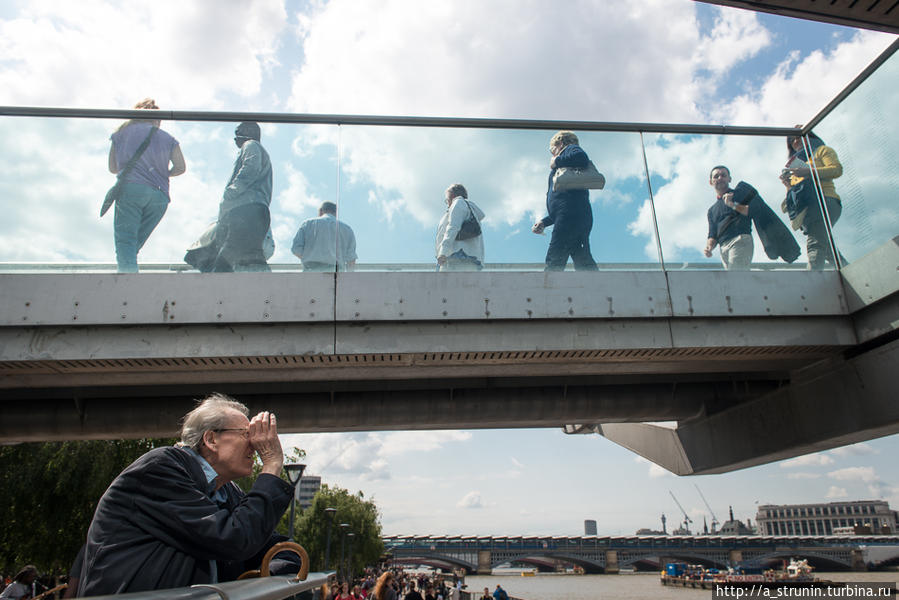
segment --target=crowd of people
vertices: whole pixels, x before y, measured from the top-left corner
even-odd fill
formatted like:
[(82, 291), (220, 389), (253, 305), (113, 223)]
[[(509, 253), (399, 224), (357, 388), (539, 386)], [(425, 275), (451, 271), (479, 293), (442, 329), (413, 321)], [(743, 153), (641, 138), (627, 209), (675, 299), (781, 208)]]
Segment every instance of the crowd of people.
[(408, 572), (398, 568), (378, 570), (374, 568), (367, 568), (362, 576), (351, 583), (343, 582), (331, 589), (324, 600), (511, 600), (506, 591), (498, 583), (492, 593), (487, 587), (483, 588), (483, 594), (468, 590), (463, 578), (455, 574)]
[[(256, 122), (242, 122), (236, 127), (234, 141), (240, 151), (221, 198), (216, 222), (189, 250), (184, 260), (203, 272), (270, 271), (267, 261), (275, 250), (271, 232), (272, 168), (270, 157), (261, 143), (261, 130)], [(137, 255), (163, 216), (169, 202), (169, 178), (186, 172), (186, 163), (177, 140), (159, 128), (160, 120), (135, 119), (125, 122), (111, 137), (108, 168), (121, 178), (122, 191), (115, 205), (115, 248), (119, 272), (137, 272)], [(836, 152), (813, 133), (805, 137), (792, 136), (787, 139), (788, 158), (779, 176), (787, 191), (781, 207), (793, 227), (805, 235), (809, 269), (820, 269), (835, 262), (825, 222), (837, 223), (843, 208), (833, 182), (843, 171)], [(749, 269), (754, 253), (752, 230), (754, 223), (769, 257), (792, 262), (799, 256), (798, 246), (789, 231), (750, 185), (743, 182), (733, 189), (730, 168), (719, 164), (710, 171), (709, 182), (716, 194), (716, 201), (707, 211), (708, 235), (703, 254), (710, 257), (717, 246), (725, 270)], [(582, 170), (593, 164), (572, 131), (559, 131), (551, 138), (549, 148), (551, 155), (546, 195), (546, 215), (533, 224), (532, 231), (538, 235), (553, 227), (545, 259), (545, 271), (564, 271), (570, 258), (575, 270), (597, 271), (590, 245), (593, 217), (588, 188), (562, 188), (555, 183), (561, 169)], [(484, 268), (485, 252), (482, 222), (486, 216), (462, 183), (451, 184), (445, 191), (446, 208), (436, 228), (435, 257), (438, 271), (478, 271)], [(330, 272), (353, 270), (357, 260), (355, 233), (348, 224), (337, 219), (337, 204), (325, 201), (319, 208), (318, 217), (305, 220), (296, 232), (291, 249), (306, 271)], [(159, 109), (151, 98), (137, 103), (137, 109)]]

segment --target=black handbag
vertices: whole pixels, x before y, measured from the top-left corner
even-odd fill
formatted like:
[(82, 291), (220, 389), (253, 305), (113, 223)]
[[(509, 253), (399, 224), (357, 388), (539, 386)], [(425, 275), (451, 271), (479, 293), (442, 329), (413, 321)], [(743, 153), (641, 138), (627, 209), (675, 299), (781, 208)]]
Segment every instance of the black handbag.
[(153, 135), (158, 128), (152, 126), (150, 132), (138, 148), (136, 152), (122, 170), (118, 173), (116, 182), (107, 193), (100, 210), (100, 216), (103, 217), (115, 201), (116, 202), (120, 195), (124, 180), (148, 146)]
[(469, 215), (462, 224), (456, 238), (459, 242), (479, 236), (482, 232), (481, 227), (478, 220), (474, 214), (470, 204), (467, 199), (465, 200), (469, 210)]

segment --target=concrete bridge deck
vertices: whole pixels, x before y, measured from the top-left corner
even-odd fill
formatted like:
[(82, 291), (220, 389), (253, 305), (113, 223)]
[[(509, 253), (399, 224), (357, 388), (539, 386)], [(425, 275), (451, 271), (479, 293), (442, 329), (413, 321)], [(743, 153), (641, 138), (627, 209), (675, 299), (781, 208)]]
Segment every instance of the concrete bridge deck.
[[(679, 474), (718, 472), (899, 432), (899, 408), (893, 400), (899, 364), (895, 331), (899, 316), (899, 275), (883, 264), (899, 265), (899, 247), (895, 240), (840, 272), (771, 271), (747, 272), (674, 271), (417, 273), (57, 274), (0, 274), (0, 442), (168, 435), (193, 398), (213, 390), (235, 393), (253, 405), (274, 409), (285, 432), (510, 427), (565, 427), (570, 433), (599, 432)], [(676, 420), (676, 430), (645, 424)]]

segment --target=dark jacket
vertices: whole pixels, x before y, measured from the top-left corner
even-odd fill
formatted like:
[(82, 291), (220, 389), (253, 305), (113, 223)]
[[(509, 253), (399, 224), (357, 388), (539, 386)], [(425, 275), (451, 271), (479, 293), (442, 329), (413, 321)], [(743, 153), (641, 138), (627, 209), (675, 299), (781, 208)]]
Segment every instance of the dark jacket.
[(89, 596), (181, 587), (212, 582), (211, 560), (217, 561), (217, 581), (233, 580), (246, 570), (258, 567), (266, 550), (283, 536), (272, 536), (274, 528), (292, 498), (293, 488), (280, 478), (262, 473), (246, 495), (233, 483), (223, 486), (227, 500), (220, 506), (207, 496), (208, 485), (201, 467), (195, 458), (180, 448), (166, 447), (152, 450), (135, 461), (116, 478), (101, 498), (89, 529), (78, 596)]
[(583, 222), (587, 220), (592, 224), (592, 211), (590, 207), (588, 190), (572, 189), (557, 192), (553, 190), (553, 178), (557, 169), (563, 167), (585, 169), (589, 163), (589, 156), (577, 145), (572, 144), (566, 147), (555, 158), (556, 168), (551, 169), (548, 180), (548, 187), (546, 197), (547, 216), (542, 219), (544, 226), (552, 225), (563, 220), (575, 220)]
[(749, 205), (749, 217), (755, 225), (758, 236), (763, 245), (766, 255), (772, 260), (780, 257), (790, 264), (800, 256), (800, 248), (790, 230), (764, 201), (752, 186), (741, 181), (734, 190), (734, 203)]

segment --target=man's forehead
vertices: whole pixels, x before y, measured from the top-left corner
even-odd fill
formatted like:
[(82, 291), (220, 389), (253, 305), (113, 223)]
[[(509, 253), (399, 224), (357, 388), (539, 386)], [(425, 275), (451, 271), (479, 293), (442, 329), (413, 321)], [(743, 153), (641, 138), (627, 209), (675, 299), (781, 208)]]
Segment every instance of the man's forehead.
[(248, 426), (249, 422), (248, 418), (238, 411), (234, 410), (228, 410), (227, 420), (226, 418), (229, 427), (239, 428)]

